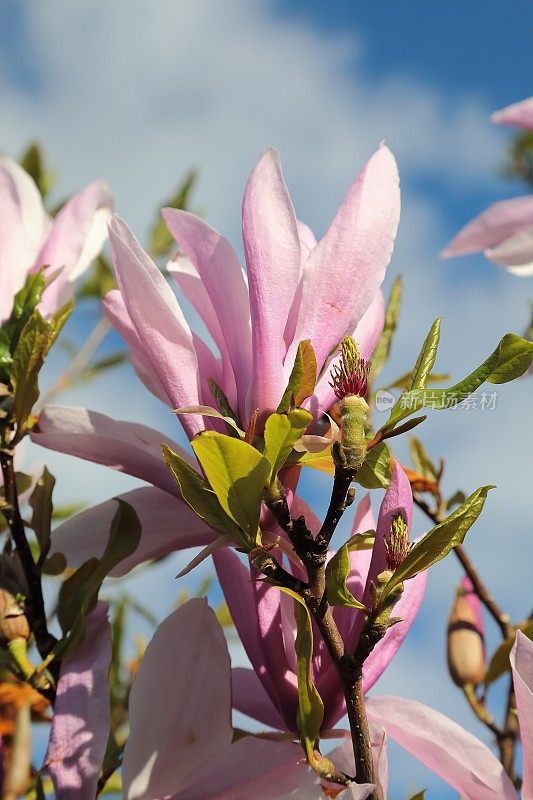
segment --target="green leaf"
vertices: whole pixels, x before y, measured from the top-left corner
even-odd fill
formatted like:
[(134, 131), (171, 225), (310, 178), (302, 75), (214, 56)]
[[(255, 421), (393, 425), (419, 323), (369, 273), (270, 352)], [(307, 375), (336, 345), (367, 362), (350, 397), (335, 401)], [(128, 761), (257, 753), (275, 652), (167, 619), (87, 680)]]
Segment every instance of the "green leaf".
[(412, 390), (426, 387), (428, 378), (435, 362), (440, 336), (440, 330), (441, 320), (439, 317), (433, 324), (425, 340), (414, 367), (409, 385), (407, 390)]
[(462, 504), (466, 500), (466, 496), (463, 491), (457, 490), (446, 502), (446, 511), (455, 506)]
[(116, 283), (113, 271), (108, 261), (104, 255), (100, 254), (95, 260), (89, 276), (82, 285), (78, 291), (77, 296), (83, 299), (94, 298), (101, 298), (110, 291), (116, 288)]
[(25, 285), (16, 295), (10, 317), (0, 328), (0, 379), (7, 383), (9, 382), (13, 361), (13, 356), (19, 341), (21, 333), (40, 300), (45, 286), (45, 280), (43, 270), (28, 276)]
[(302, 452), (292, 451), (286, 461), (286, 465), (298, 465), (312, 468), (325, 473), (331, 476), (335, 475), (335, 465), (332, 458), (331, 447), (318, 452)]
[(240, 424), (238, 417), (232, 408), (227, 397), (223, 391), (213, 379), (208, 378), (207, 383), (219, 410), (223, 417), (229, 417), (238, 425)]
[[(167, 255), (174, 244), (174, 240), (162, 218), (158, 217), (151, 231), (150, 246), (150, 254), (156, 258)], [(178, 209), (185, 209), (188, 207), (191, 193), (197, 181), (197, 171), (191, 170), (187, 175), (173, 196), (163, 203), (163, 207), (168, 207)]]
[(425, 800), (425, 798), (426, 790), (421, 790), (411, 797), (409, 800)]
[(327, 563), (325, 574), (326, 580), (326, 591), (329, 604), (333, 606), (344, 606), (364, 610), (365, 606), (356, 599), (347, 588), (346, 582), (351, 572), (351, 568), (348, 545), (346, 542), (338, 551)]
[(173, 412), (179, 415), (186, 414), (197, 414), (203, 416), (220, 419), (226, 423), (226, 426), (230, 428), (230, 432), (229, 435), (244, 439), (245, 434), (231, 416), (223, 416), (221, 412), (209, 406), (201, 405), (182, 407), (173, 410)]
[(22, 167), (30, 176), (34, 181), (44, 201), (53, 187), (55, 182), (56, 177), (54, 172), (45, 168), (43, 155), (40, 146), (34, 142), (30, 144), (21, 157), (19, 162)]
[(40, 370), (43, 364), (47, 347), (49, 332), (49, 325), (36, 309), (26, 324), (22, 332), (14, 355), (11, 379), (14, 391), (14, 410), (17, 427), (24, 430), (32, 409), (39, 397), (38, 378)]
[[(382, 387), (382, 391), (387, 391), (395, 388), (402, 389), (408, 389), (412, 380), (412, 371), (404, 374), (390, 383)], [(426, 383), (427, 385), (439, 383), (450, 378), (449, 373), (441, 373), (431, 372), (427, 377)]]
[(35, 788), (35, 800), (46, 800), (46, 797), (43, 784), (43, 780), (41, 775), (37, 775), (36, 779)]
[(85, 618), (95, 606), (100, 588), (105, 578), (119, 562), (137, 550), (141, 535), (141, 525), (134, 509), (121, 499), (117, 499), (118, 508), (111, 524), (107, 546), (101, 558), (92, 558), (85, 562), (61, 586), (57, 613), (60, 624), (65, 635), (63, 639), (58, 642), (53, 651), (55, 657), (61, 659), (73, 651), (83, 640), (85, 633)]
[(29, 504), (33, 512), (30, 526), (34, 531), (36, 535), (40, 550), (39, 563), (42, 564), (48, 553), (50, 548), (51, 525), (52, 521), (53, 505), (52, 498), (55, 482), (54, 476), (44, 467), (43, 472), (36, 485), (29, 500)]
[(226, 514), (242, 529), (249, 544), (259, 543), (259, 518), (263, 488), (270, 472), (270, 462), (248, 443), (214, 431), (207, 431), (194, 438), (191, 445), (204, 471), (208, 481)]
[[(491, 684), (498, 679), (501, 675), (510, 670), (510, 654), (515, 642), (515, 635), (513, 635), (502, 642), (493, 655), (490, 662), (483, 680), (486, 686)], [(517, 627), (531, 640), (533, 640), (533, 620), (529, 620), (521, 624)]]
[(373, 548), (375, 541), (376, 531), (371, 529), (364, 532), (353, 534), (346, 543), (349, 551), (354, 552), (371, 549)]
[(386, 488), (389, 486), (391, 478), (391, 460), (390, 453), (386, 444), (382, 442), (368, 450), (363, 464), (356, 474), (354, 480), (366, 489)]
[(438, 477), (438, 471), (437, 469), (429, 457), (422, 443), (414, 437), (411, 437), (409, 441), (409, 446), (411, 457), (415, 471), (427, 478), (431, 480), (436, 481)]
[(315, 761), (314, 751), (323, 720), (324, 712), (323, 702), (313, 682), (312, 668), (313, 646), (313, 631), (310, 613), (302, 598), (291, 590), (280, 586), (280, 590), (293, 597), (295, 601), (295, 614), (297, 629), (297, 633), (295, 645), (297, 664), (298, 692), (298, 705), (297, 724), (301, 739), (309, 761), (312, 766)]
[(409, 550), (404, 560), (384, 587), (380, 597), (384, 598), (400, 583), (413, 577), (430, 567), (445, 557), (453, 548), (462, 543), (468, 531), (482, 511), (488, 492), (494, 486), (483, 486), (475, 492), (457, 509), (441, 523), (436, 526)]
[(385, 319), (383, 331), (373, 354), (372, 359), (370, 378), (373, 383), (385, 365), (389, 358), (393, 339), (397, 327), (400, 311), (403, 288), (401, 277), (397, 277), (393, 282), (385, 314)]
[(179, 487), (181, 493), (184, 499), (195, 512), (199, 516), (212, 528), (230, 536), (239, 544), (246, 544), (242, 532), (232, 519), (226, 514), (214, 492), (203, 478), (192, 468), (190, 464), (165, 444), (162, 444), (163, 457)]
[(38, 310), (34, 310), (22, 330), (13, 358), (11, 377), (14, 393), (14, 414), (19, 432), (24, 432), (33, 407), (39, 397), (38, 376), (48, 352), (55, 341), (72, 310), (72, 303), (67, 303), (47, 321), (42, 316)]
[[(505, 334), (491, 355), (475, 370), (461, 381), (450, 387), (433, 389), (428, 393), (423, 385), (416, 385), (416, 379), (410, 388), (403, 393), (391, 411), (389, 418), (380, 431), (389, 431), (401, 420), (428, 405), (438, 410), (455, 405), (473, 392), (486, 381), (495, 384), (505, 383), (518, 378), (528, 370), (533, 360), (533, 343), (515, 334)], [(423, 350), (432, 350), (427, 340)]]
[(295, 443), (303, 434), (312, 420), (312, 413), (300, 408), (296, 408), (284, 414), (276, 413), (270, 415), (266, 421), (264, 434), (265, 446), (264, 455), (271, 464), (270, 482), (274, 480), (286, 461)]
[(41, 567), (41, 572), (44, 574), (54, 576), (62, 575), (67, 568), (67, 562), (65, 556), (59, 552), (55, 552), (49, 557), (45, 559)]
[(310, 340), (304, 340), (299, 343), (294, 363), (286, 390), (277, 409), (277, 413), (285, 413), (291, 408), (300, 406), (305, 400), (313, 394), (317, 377), (317, 365), (315, 353)]

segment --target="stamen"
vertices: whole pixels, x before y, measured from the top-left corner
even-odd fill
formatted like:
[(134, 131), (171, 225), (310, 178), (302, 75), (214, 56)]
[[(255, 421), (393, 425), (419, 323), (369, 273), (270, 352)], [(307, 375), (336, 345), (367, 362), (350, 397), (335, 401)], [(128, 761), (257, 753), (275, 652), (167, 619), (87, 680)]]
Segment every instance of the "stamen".
[(350, 396), (357, 396), (364, 397), (367, 390), (368, 379), (371, 366), (370, 362), (367, 362), (360, 356), (357, 344), (352, 336), (346, 336), (341, 343), (341, 357), (340, 364), (333, 365), (331, 372), (332, 380), (330, 384), (334, 390), (336, 396), (340, 399)]

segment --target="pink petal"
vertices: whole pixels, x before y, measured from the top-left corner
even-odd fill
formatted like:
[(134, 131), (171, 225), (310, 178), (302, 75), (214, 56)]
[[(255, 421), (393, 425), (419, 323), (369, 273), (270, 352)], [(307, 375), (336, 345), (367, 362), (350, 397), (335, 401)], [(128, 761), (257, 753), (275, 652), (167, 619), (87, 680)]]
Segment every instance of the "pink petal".
[(372, 558), (367, 580), (367, 588), (365, 594), (369, 595), (369, 582), (374, 582), (380, 573), (387, 568), (385, 542), (389, 535), (392, 521), (396, 515), (401, 514), (407, 523), (408, 529), (411, 530), (413, 502), (410, 482), (400, 464), (393, 458), (391, 481), (381, 504), (376, 531), (376, 537), (372, 553)]
[(139, 378), (152, 393), (166, 404), (171, 404), (158, 375), (145, 352), (138, 334), (129, 316), (120, 291), (112, 290), (105, 295), (102, 302), (103, 310), (110, 322), (124, 340), (128, 347), (131, 361), (135, 371)]
[(0, 324), (10, 317), (14, 297), (24, 284), (42, 241), (49, 227), (49, 220), (43, 208), (41, 197), (36, 185), (27, 173), (13, 160), (6, 158), (0, 158), (0, 240), (2, 244), (0, 250)]
[[(387, 736), (381, 725), (377, 725), (369, 719), (368, 725), (372, 750), (372, 760), (374, 764), (374, 774), (380, 797), (387, 800), (388, 792), (389, 773), (387, 755)], [(335, 734), (337, 739), (340, 734), (347, 740), (330, 752), (328, 756), (333, 762), (335, 766), (347, 775), (355, 775), (355, 766), (351, 736), (349, 731), (331, 731), (331, 737)], [(350, 787), (340, 794), (338, 798), (366, 798), (374, 785), (370, 784), (350, 784)]]
[(252, 579), (249, 571), (234, 552), (226, 548), (219, 550), (213, 555), (213, 559), (221, 587), (240, 638), (255, 671), (279, 714), (283, 716), (287, 728), (294, 731), (296, 727), (297, 698), (296, 678), (288, 662), (284, 646), (283, 627), (278, 589)]
[(400, 204), (399, 181), (396, 163), (389, 149), (382, 145), (368, 162), (348, 191), (334, 219), (324, 237), (312, 252), (305, 272), (300, 315), (293, 344), (287, 356), (287, 362), (291, 367), (298, 342), (311, 338), (320, 368), (333, 348), (337, 347), (343, 336), (354, 330), (376, 295), (390, 260), (399, 219)]
[(464, 227), (454, 238), (441, 254), (444, 257), (462, 256), (495, 247), (513, 235), (532, 226), (533, 222), (533, 196), (524, 196), (498, 202), (492, 205)]
[(284, 335), (285, 346), (288, 348), (293, 340), (299, 315), (303, 288), (303, 275), (310, 253), (317, 244), (316, 238), (310, 228), (303, 222), (297, 220), (297, 225), (301, 254), (299, 280), (291, 305), (288, 315)]
[(533, 130), (533, 97), (530, 97), (506, 107), (493, 113), (491, 117), (493, 122), (503, 124), (510, 125), (527, 130)]
[(253, 379), (248, 402), (248, 411), (257, 408), (261, 410), (275, 409), (280, 401), (286, 382), (283, 365), (286, 350), (284, 332), (292, 302), (298, 286), (300, 271), (300, 245), (296, 221), (291, 201), (282, 176), (278, 154), (269, 148), (262, 156), (252, 172), (245, 191), (243, 203), (243, 237), (248, 275), (252, 325)]
[(316, 775), (309, 767), (302, 763), (302, 752), (299, 746), (290, 742), (275, 742), (247, 736), (238, 740), (226, 750), (215, 754), (205, 762), (187, 786), (169, 799), (172, 800), (289, 800), (293, 798), (301, 800), (323, 800), (324, 796)]
[[(391, 482), (381, 504), (376, 531), (376, 536), (372, 553), (362, 602), (366, 605), (370, 602), (370, 583), (376, 581), (377, 576), (387, 568), (385, 542), (389, 535), (392, 518), (397, 514), (401, 513), (411, 529), (413, 500), (409, 481), (405, 473), (397, 461), (393, 459)], [(394, 628), (389, 630), (376, 657), (374, 668), (370, 669), (367, 680), (370, 685), (382, 672), (397, 651), (417, 612), (424, 593), (425, 579), (421, 578), (414, 586), (404, 593), (404, 611), (406, 618), (399, 631), (394, 634)], [(352, 651), (356, 647), (364, 621), (362, 613), (357, 613), (347, 644)]]
[(91, 184), (70, 199), (61, 210), (54, 220), (48, 236), (35, 261), (34, 272), (46, 265), (48, 275), (61, 268), (60, 272), (45, 290), (40, 307), (44, 314), (51, 314), (73, 295), (73, 283), (88, 267), (101, 250), (107, 238), (107, 224), (111, 216), (113, 202), (109, 188), (101, 180)]
[[(141, 540), (135, 552), (117, 565), (111, 573), (112, 577), (121, 577), (140, 564), (182, 549), (207, 545), (218, 536), (184, 502), (155, 487), (142, 487), (118, 496), (132, 506), (138, 515), (142, 528)], [(81, 512), (58, 527), (53, 531), (51, 553), (60, 552), (66, 557), (69, 567), (76, 568), (93, 556), (100, 557), (103, 553), (107, 543), (111, 523), (117, 509), (116, 499), (112, 499)]]
[(179, 289), (197, 312), (204, 323), (208, 332), (217, 346), (221, 356), (220, 380), (217, 382), (226, 395), (233, 409), (238, 411), (237, 388), (226, 342), (223, 335), (217, 315), (206, 289), (196, 269), (187, 257), (178, 254), (167, 264), (167, 268)]
[(62, 662), (50, 739), (43, 767), (52, 776), (57, 800), (94, 800), (100, 771), (107, 744), (110, 727), (110, 713), (108, 679), (108, 672), (111, 655), (110, 625), (107, 619), (108, 604), (100, 602), (87, 618), (84, 643)]
[[(366, 360), (370, 360), (383, 330), (385, 314), (385, 304), (382, 292), (378, 291), (370, 305), (357, 325), (352, 335), (358, 345), (361, 356)], [(320, 411), (327, 411), (333, 406), (337, 399), (330, 384), (333, 365), (340, 364), (340, 354), (337, 354), (329, 363), (316, 384), (314, 396), (310, 401), (310, 407), (316, 416)]]
[(167, 208), (163, 210), (162, 215), (170, 231), (180, 246), (196, 268), (215, 311), (233, 370), (237, 387), (248, 387), (251, 376), (251, 336), (249, 318), (249, 301), (247, 287), (239, 261), (231, 245), (202, 219), (186, 211)]
[(388, 630), (384, 637), (376, 646), (366, 661), (363, 668), (363, 686), (365, 694), (373, 686), (397, 653), (417, 615), (424, 597), (427, 580), (427, 570), (405, 582), (402, 597), (394, 607), (393, 616), (403, 619)]
[(510, 658), (513, 675), (514, 688), (516, 696), (523, 753), (523, 771), (522, 800), (533, 800), (533, 643), (519, 630)]
[(485, 628), (481, 602), (474, 590), (471, 581), (466, 575), (461, 582), (461, 589), (465, 592), (464, 596), (474, 615), (476, 622), (477, 629), (482, 637), (484, 636)]
[(130, 734), (124, 751), (123, 772), (124, 797), (128, 800), (151, 800), (169, 795), (185, 785), (190, 775), (197, 776), (200, 765), (210, 756), (227, 749), (232, 741), (230, 674), (230, 661), (225, 637), (214, 613), (203, 599), (192, 599), (166, 618), (157, 630), (145, 653), (131, 691), (129, 703)]
[[(387, 800), (388, 794), (388, 770), (387, 747), (387, 737), (383, 727), (369, 720), (369, 730), (376, 784), (383, 800)], [(337, 738), (341, 735), (347, 740), (328, 754), (335, 766), (346, 774), (355, 775), (355, 765), (350, 731), (336, 730), (331, 732), (329, 736)], [(354, 791), (358, 789), (369, 791), (365, 787), (370, 785), (360, 785), (352, 784)], [(346, 797), (350, 798), (355, 795), (344, 795), (340, 793), (339, 798)]]
[[(115, 216), (109, 226), (110, 246), (118, 284), (129, 315), (135, 327), (146, 354), (151, 362), (174, 408), (199, 404), (200, 394), (198, 366), (191, 333), (177, 300), (162, 274), (143, 250), (125, 223)], [(192, 414), (182, 419), (182, 424), (188, 436), (192, 438), (204, 428), (201, 419)]]
[(432, 770), (468, 800), (515, 800), (516, 794), (513, 786), (500, 763), (487, 746), (457, 724), (438, 712), (418, 702), (394, 697), (381, 697), (367, 699), (366, 706), (368, 717), (382, 725), (388, 735)]
[(486, 249), (484, 253), (487, 258), (494, 263), (505, 268), (508, 271), (520, 277), (528, 277), (533, 275), (533, 225), (525, 230), (519, 231), (495, 247)]
[(233, 707), (237, 710), (266, 725), (278, 730), (286, 730), (286, 723), (276, 709), (254, 670), (240, 667), (232, 669), (232, 683)]
[(374, 788), (374, 784), (360, 784), (350, 783), (348, 787), (345, 789), (337, 796), (337, 800), (366, 800), (372, 792)]
[[(351, 592), (358, 600), (362, 602), (364, 591), (366, 584), (372, 556), (372, 548), (369, 549), (350, 552), (351, 572), (347, 582), (348, 587)], [(376, 524), (370, 501), (370, 495), (368, 492), (360, 502), (357, 509), (352, 529), (352, 535), (376, 529)]]
[[(214, 400), (208, 381), (210, 379), (215, 381), (221, 389), (224, 385), (224, 381), (222, 377), (222, 368), (220, 360), (216, 359), (208, 346), (199, 335), (193, 333), (193, 340), (198, 362), (201, 396), (204, 404), (213, 406)], [(207, 427), (206, 422), (204, 418), (204, 426)], [(225, 433), (225, 428), (220, 429)]]
[(178, 445), (163, 434), (143, 425), (122, 421), (116, 421), (102, 414), (82, 408), (54, 406), (45, 406), (39, 417), (38, 432), (32, 432), (32, 441), (49, 449), (69, 454), (104, 465), (146, 481), (173, 495), (179, 495), (179, 490), (161, 456), (161, 443), (166, 442), (183, 457), (190, 461), (190, 456)]

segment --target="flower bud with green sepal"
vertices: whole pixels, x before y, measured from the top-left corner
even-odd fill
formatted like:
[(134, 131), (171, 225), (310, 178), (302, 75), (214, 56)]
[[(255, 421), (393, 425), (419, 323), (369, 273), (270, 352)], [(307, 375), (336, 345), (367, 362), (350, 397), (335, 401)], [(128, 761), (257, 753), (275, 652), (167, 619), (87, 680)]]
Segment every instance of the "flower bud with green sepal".
[(356, 471), (360, 468), (364, 460), (366, 451), (365, 425), (368, 418), (369, 408), (365, 398), (370, 368), (370, 364), (361, 357), (355, 340), (350, 336), (346, 336), (341, 343), (341, 358), (340, 365), (334, 365), (331, 375), (332, 379), (331, 384), (339, 401), (341, 417), (341, 442), (334, 445), (333, 450), (333, 456), (336, 464), (343, 468)]

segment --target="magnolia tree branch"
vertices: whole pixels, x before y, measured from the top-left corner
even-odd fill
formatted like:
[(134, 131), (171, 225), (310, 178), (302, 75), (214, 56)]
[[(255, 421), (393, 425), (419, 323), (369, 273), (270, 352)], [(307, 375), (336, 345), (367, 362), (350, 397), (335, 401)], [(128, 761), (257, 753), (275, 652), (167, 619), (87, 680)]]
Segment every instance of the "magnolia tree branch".
[[(518, 785), (515, 764), (515, 753), (518, 734), (518, 724), (512, 677), (510, 677), (507, 706), (503, 727), (498, 726), (477, 696), (473, 686), (468, 690), (463, 690), (466, 698), (476, 715), (495, 735), (499, 749), (500, 761), (505, 770), (515, 785)], [(515, 629), (508, 614), (501, 609), (484, 583), (462, 545), (458, 545), (454, 549), (455, 553), (469, 580), (475, 593), (499, 627), (503, 639), (508, 639), (514, 635)], [(414, 492), (413, 497), (416, 504), (435, 525), (443, 521), (444, 516), (440, 509), (440, 502), (434, 510), (419, 496)]]
[(48, 631), (42, 590), (40, 570), (35, 562), (27, 540), (23, 521), (20, 513), (13, 458), (11, 454), (1, 451), (0, 460), (4, 483), (6, 506), (2, 509), (22, 565), (30, 596), (26, 600), (26, 606), (27, 614), (39, 653), (43, 659), (50, 653), (57, 641), (55, 637)]
[[(453, 549), (456, 555), (472, 585), (474, 591), (487, 610), (493, 618), (500, 629), (503, 638), (507, 638), (513, 634), (513, 627), (509, 615), (502, 610), (495, 601), (492, 595), (484, 583), (462, 545), (458, 545)], [(435, 525), (439, 524), (443, 521), (444, 517), (440, 511), (432, 509), (421, 497), (414, 493), (413, 498), (415, 503)]]
[[(306, 526), (304, 518), (292, 519), (286, 499), (282, 492), (269, 506), (279, 525), (288, 535), (298, 556), (302, 559), (308, 573), (308, 583), (301, 583), (299, 593), (304, 600), (314, 619), (342, 682), (352, 739), (357, 783), (374, 783), (374, 773), (368, 723), (366, 715), (362, 685), (362, 664), (373, 647), (364, 638), (364, 647), (353, 654), (347, 653), (344, 642), (334, 619), (331, 607), (328, 602), (326, 592), (325, 566), (329, 544), (340, 518), (353, 499), (353, 493), (350, 488), (354, 475), (353, 471), (337, 467), (329, 507), (319, 534), (314, 538)], [(286, 586), (285, 575), (278, 571), (281, 584)], [(378, 800), (377, 791), (369, 795), (370, 800)], [(293, 584), (295, 579), (287, 573)]]

